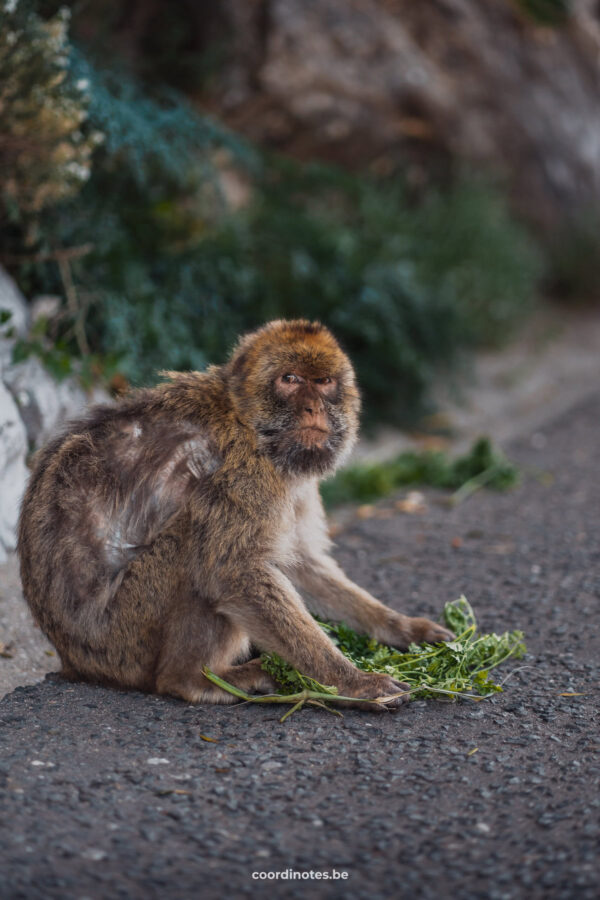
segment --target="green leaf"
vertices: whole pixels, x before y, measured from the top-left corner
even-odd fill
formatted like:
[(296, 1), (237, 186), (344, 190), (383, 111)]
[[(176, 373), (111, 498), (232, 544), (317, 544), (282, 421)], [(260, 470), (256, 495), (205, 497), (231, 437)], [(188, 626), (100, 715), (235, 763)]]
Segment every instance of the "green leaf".
[[(359, 634), (343, 623), (317, 621), (339, 649), (356, 666), (363, 671), (384, 673), (409, 685), (413, 691), (411, 698), (437, 697), (441, 694), (486, 696), (501, 691), (502, 687), (493, 681), (488, 672), (511, 657), (517, 658), (525, 653), (522, 631), (476, 636), (477, 625), (473, 609), (464, 596), (454, 601), (446, 603), (444, 610), (444, 622), (457, 633), (458, 640), (436, 644), (411, 645), (406, 652), (379, 643), (368, 636)], [(262, 654), (262, 666), (281, 686), (281, 695), (295, 695), (305, 690), (327, 694), (337, 693), (335, 688), (326, 686), (299, 672), (275, 654)]]

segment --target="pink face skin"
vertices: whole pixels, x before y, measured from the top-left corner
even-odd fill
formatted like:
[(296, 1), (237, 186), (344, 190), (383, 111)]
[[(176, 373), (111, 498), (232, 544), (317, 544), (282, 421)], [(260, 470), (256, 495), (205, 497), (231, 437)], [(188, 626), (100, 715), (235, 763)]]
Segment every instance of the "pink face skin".
[(336, 385), (336, 380), (330, 376), (325, 376), (317, 378), (308, 378), (296, 373), (286, 373), (277, 378), (275, 384), (277, 393), (281, 396), (289, 396), (309, 385), (313, 385), (319, 394), (325, 397), (330, 397), (335, 393)]
[(330, 430), (324, 400), (331, 398), (335, 395), (337, 384), (336, 379), (330, 376), (325, 376), (313, 378), (290, 372), (279, 376), (275, 382), (275, 390), (279, 397), (288, 401), (295, 411), (298, 421), (298, 430), (301, 441), (307, 446), (319, 446), (324, 443)]

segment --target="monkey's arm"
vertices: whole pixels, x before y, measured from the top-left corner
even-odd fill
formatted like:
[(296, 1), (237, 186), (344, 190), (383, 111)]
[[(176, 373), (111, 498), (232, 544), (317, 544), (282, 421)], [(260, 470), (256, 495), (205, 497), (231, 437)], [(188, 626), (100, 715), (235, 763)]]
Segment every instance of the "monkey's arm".
[[(343, 656), (312, 618), (290, 581), (274, 565), (249, 565), (244, 574), (229, 584), (218, 606), (218, 610), (245, 631), (253, 644), (261, 650), (276, 653), (294, 667), (324, 684), (335, 685), (343, 695), (373, 699), (395, 693), (404, 686), (386, 676), (361, 672)], [(390, 706), (398, 706), (398, 700), (390, 702)]]
[(327, 523), (321, 500), (316, 488), (306, 494), (298, 520), (297, 541), (297, 559), (289, 574), (293, 581), (309, 594), (307, 605), (312, 612), (325, 618), (345, 623), (358, 632), (368, 634), (381, 642), (404, 648), (412, 642), (449, 640), (454, 636), (450, 631), (426, 618), (415, 618), (403, 615), (387, 607), (349, 579), (329, 553), (331, 542), (327, 533)]
[(327, 553), (319, 556), (305, 557), (302, 565), (295, 569), (293, 578), (309, 595), (307, 603), (309, 609), (321, 617), (344, 623), (360, 633), (366, 633), (383, 643), (405, 648), (412, 642), (428, 641), (433, 642), (450, 639), (454, 636), (448, 630), (426, 618), (414, 618), (395, 612), (377, 600), (369, 593), (350, 580), (336, 562)]

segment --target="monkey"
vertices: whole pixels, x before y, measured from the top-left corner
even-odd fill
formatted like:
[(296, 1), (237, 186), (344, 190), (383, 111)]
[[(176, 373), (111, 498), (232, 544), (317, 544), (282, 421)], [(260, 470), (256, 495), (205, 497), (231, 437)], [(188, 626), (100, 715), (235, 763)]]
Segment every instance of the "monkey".
[(231, 703), (235, 698), (205, 678), (204, 666), (244, 691), (264, 693), (277, 689), (256, 653), (273, 652), (305, 674), (357, 701), (380, 699), (384, 707), (397, 708), (406, 698), (407, 686), (384, 674), (359, 671), (338, 649), (315, 620), (311, 612), (403, 649), (413, 642), (450, 640), (452, 633), (427, 618), (411, 618), (388, 608), (351, 581), (333, 559), (318, 483), (346, 459), (357, 438), (360, 397), (352, 365), (331, 332), (321, 323), (301, 319), (273, 321), (242, 337), (226, 363), (200, 372), (167, 372), (159, 386), (138, 389), (113, 404), (99, 405), (71, 424), (38, 452), (23, 500), (18, 529), (18, 550), (24, 595), (38, 624), (58, 650), (65, 676), (178, 697), (189, 702)]

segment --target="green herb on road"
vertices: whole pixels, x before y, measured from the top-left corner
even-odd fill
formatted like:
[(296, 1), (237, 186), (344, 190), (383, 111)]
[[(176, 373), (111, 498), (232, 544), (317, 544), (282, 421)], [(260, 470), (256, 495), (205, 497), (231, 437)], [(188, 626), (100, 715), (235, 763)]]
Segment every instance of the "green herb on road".
[(343, 469), (333, 478), (321, 485), (322, 498), (328, 507), (348, 502), (366, 503), (388, 495), (398, 488), (409, 485), (426, 485), (452, 490), (451, 503), (459, 503), (480, 487), (486, 486), (501, 490), (514, 486), (518, 480), (518, 470), (491, 442), (488, 437), (481, 437), (475, 441), (467, 454), (451, 461), (443, 451), (406, 451), (393, 459), (382, 463), (360, 464)]
[[(490, 634), (477, 636), (477, 625), (472, 608), (464, 596), (446, 604), (444, 611), (445, 624), (457, 635), (453, 641), (436, 644), (411, 645), (406, 652), (384, 645), (365, 635), (360, 635), (347, 626), (317, 620), (343, 654), (363, 671), (384, 673), (409, 685), (411, 698), (464, 697), (479, 699), (500, 691), (502, 687), (490, 677), (490, 671), (511, 657), (521, 658), (526, 650), (521, 631), (506, 632), (502, 635)], [(325, 701), (334, 697), (337, 703), (357, 700), (338, 696), (336, 688), (323, 685), (299, 672), (275, 654), (264, 654), (262, 667), (282, 686), (279, 694), (254, 697), (234, 687), (206, 669), (205, 674), (213, 682), (241, 699), (253, 702), (292, 703), (293, 707), (283, 718), (306, 703), (323, 706)], [(378, 701), (364, 701), (372, 704)]]

